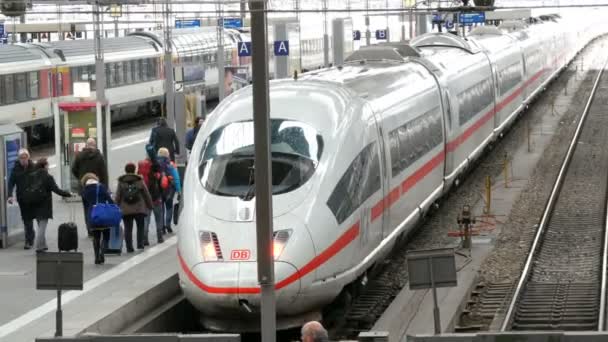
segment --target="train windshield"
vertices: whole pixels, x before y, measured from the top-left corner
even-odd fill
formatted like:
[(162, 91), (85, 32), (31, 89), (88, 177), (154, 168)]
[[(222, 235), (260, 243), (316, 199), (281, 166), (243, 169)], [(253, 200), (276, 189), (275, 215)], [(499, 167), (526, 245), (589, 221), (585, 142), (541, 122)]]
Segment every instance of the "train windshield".
[[(253, 121), (243, 121), (228, 124), (215, 130), (204, 143), (198, 169), (200, 181), (207, 191), (222, 196), (233, 196), (248, 200), (252, 199), (255, 193), (254, 134)], [(292, 191), (304, 184), (313, 174), (320, 160), (323, 148), (323, 140), (319, 133), (312, 127), (304, 123), (290, 120), (274, 119), (270, 123), (272, 164), (272, 184), (273, 194), (280, 194)]]

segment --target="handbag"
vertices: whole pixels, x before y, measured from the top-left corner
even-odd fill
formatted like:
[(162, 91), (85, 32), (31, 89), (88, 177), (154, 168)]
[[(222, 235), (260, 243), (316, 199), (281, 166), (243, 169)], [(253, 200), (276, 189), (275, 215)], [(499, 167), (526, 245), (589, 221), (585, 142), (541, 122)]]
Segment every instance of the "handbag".
[(100, 187), (98, 183), (96, 191), (96, 204), (92, 207), (90, 216), (90, 221), (93, 226), (98, 227), (111, 227), (119, 225), (122, 219), (122, 214), (119, 206), (115, 204), (105, 203), (99, 203), (99, 189)]

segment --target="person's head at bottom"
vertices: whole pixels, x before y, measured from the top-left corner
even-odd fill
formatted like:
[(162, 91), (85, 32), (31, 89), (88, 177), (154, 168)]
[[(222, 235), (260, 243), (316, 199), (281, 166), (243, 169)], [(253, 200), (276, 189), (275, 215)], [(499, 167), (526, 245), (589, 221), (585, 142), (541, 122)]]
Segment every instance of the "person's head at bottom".
[(301, 330), (301, 334), (302, 342), (324, 342), (329, 341), (328, 333), (324, 327), (318, 321), (312, 321), (307, 323), (303, 326)]

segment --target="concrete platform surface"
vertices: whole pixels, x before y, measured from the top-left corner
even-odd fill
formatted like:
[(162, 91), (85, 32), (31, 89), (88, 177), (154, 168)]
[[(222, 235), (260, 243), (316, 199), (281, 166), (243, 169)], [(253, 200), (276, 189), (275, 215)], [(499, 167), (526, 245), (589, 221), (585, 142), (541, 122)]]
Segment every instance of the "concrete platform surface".
[[(144, 251), (127, 254), (124, 250), (121, 256), (107, 256), (105, 265), (94, 265), (92, 242), (87, 236), (81, 202), (67, 203), (54, 194), (54, 219), (49, 222), (46, 235), (49, 251), (57, 251), (57, 227), (64, 222), (73, 221), (78, 225), (79, 241), (79, 251), (84, 254), (84, 272), (85, 290), (81, 292), (67, 292), (64, 297), (66, 321), (66, 332), (76, 330), (78, 321), (68, 318), (73, 314), (84, 322), (95, 312), (107, 307), (105, 303), (111, 299), (123, 298), (111, 293), (102, 294), (99, 290), (108, 286), (121, 285), (127, 289), (132, 289), (132, 295), (143, 288), (139, 285), (158, 284), (158, 279), (176, 272), (175, 252), (176, 237), (166, 236), (167, 242), (155, 248), (156, 241), (155, 224), (151, 222), (149, 238), (151, 246)], [(19, 239), (6, 249), (0, 249), (0, 301), (2, 309), (0, 313), (0, 341), (33, 341), (37, 333), (48, 333), (54, 324), (55, 291), (35, 291), (35, 266), (36, 256), (34, 250), (23, 250), (22, 231), (13, 232)], [(149, 135), (148, 127), (113, 140), (109, 161), (111, 185), (114, 190), (117, 178), (123, 173), (124, 165), (129, 161), (135, 162), (145, 157), (144, 145)], [(54, 156), (48, 160), (51, 165), (51, 171), (59, 185), (59, 170)], [(79, 304), (85, 298), (97, 298), (100, 303), (87, 306)], [(147, 263), (151, 264), (148, 273), (134, 273)]]

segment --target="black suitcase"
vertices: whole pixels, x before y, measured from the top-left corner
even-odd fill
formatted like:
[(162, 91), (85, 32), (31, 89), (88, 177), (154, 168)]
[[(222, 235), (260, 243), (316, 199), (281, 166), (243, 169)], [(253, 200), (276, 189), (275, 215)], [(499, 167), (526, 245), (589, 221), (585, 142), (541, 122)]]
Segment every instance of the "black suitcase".
[(67, 222), (69, 223), (64, 223), (59, 226), (58, 231), (58, 247), (59, 251), (76, 251), (78, 248), (78, 236), (77, 225), (73, 222)]

